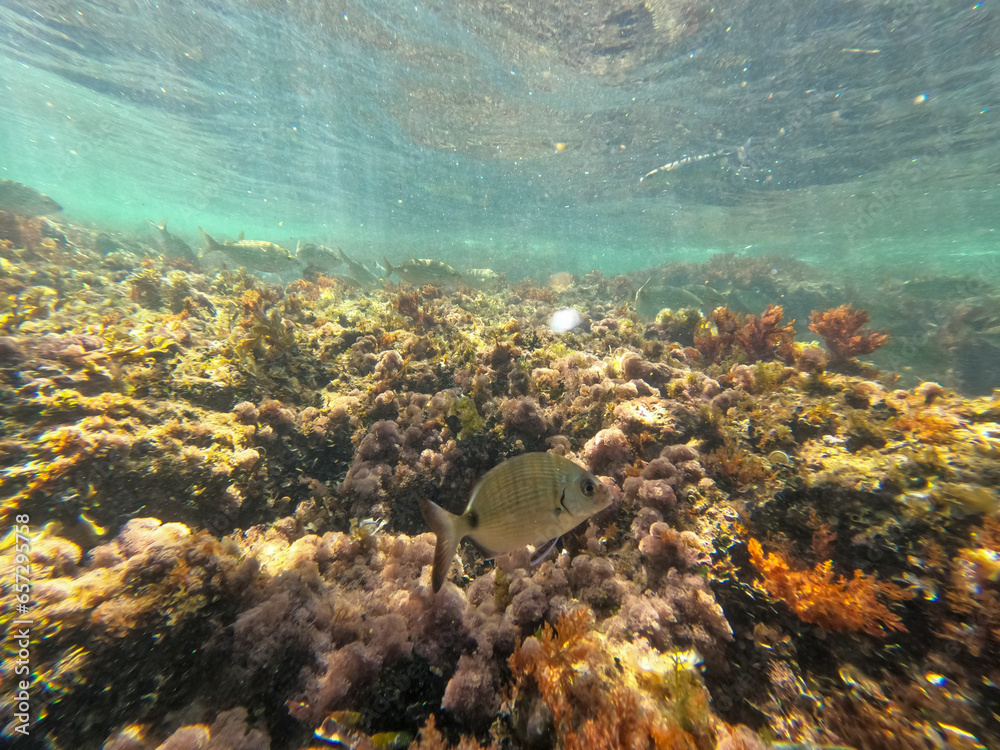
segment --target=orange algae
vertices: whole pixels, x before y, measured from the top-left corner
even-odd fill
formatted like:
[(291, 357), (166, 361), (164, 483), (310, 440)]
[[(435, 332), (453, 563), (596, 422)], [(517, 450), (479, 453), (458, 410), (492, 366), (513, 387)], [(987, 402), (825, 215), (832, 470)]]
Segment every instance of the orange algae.
[(527, 638), (517, 646), (509, 661), (516, 683), (514, 702), (529, 703), (533, 694), (538, 696), (551, 715), (557, 746), (570, 750), (589, 748), (649, 748), (677, 750), (695, 750), (700, 747), (715, 747), (707, 728), (701, 720), (687, 721), (708, 707), (704, 691), (678, 689), (674, 697), (675, 708), (687, 708), (685, 716), (678, 717), (680, 724), (670, 721), (644, 705), (642, 692), (623, 676), (621, 664), (617, 657), (613, 662), (607, 645), (593, 628), (593, 614), (584, 606), (560, 615), (554, 630), (547, 622), (535, 636)]
[(895, 419), (893, 425), (899, 430), (912, 433), (913, 437), (923, 443), (928, 443), (936, 445), (943, 445), (956, 442), (958, 425), (953, 419), (941, 415), (918, 410), (903, 415)]
[(858, 310), (848, 304), (824, 311), (813, 311), (810, 317), (809, 330), (821, 336), (830, 352), (834, 362), (842, 363), (856, 356), (869, 354), (889, 342), (889, 332), (862, 332), (862, 328), (872, 319), (868, 311)]
[(1000, 643), (1000, 521), (992, 518), (985, 518), (982, 525), (971, 533), (969, 546), (958, 550), (958, 555), (954, 558), (951, 573), (952, 585), (947, 592), (946, 597), (952, 611), (959, 615), (964, 622), (948, 624), (948, 635), (965, 646), (971, 654), (978, 657), (992, 644)]
[(479, 750), (484, 747), (488, 750), (494, 750), (500, 747), (499, 743), (495, 739), (487, 746), (482, 745), (474, 739), (463, 735), (455, 745), (450, 745), (436, 726), (435, 718), (432, 713), (428, 718), (426, 723), (420, 731), (419, 737), (410, 746), (411, 750)]
[(855, 569), (852, 579), (836, 577), (832, 570), (832, 559), (818, 564), (811, 570), (793, 570), (786, 559), (779, 553), (764, 553), (758, 540), (750, 538), (748, 547), (752, 563), (763, 574), (762, 586), (769, 595), (784, 602), (805, 622), (836, 631), (863, 631), (873, 636), (884, 637), (891, 631), (907, 631), (900, 617), (889, 609), (882, 600), (899, 601), (912, 599), (912, 593), (891, 584), (878, 581)]
[(712, 325), (704, 324), (694, 333), (694, 345), (707, 364), (715, 363), (738, 356), (749, 362), (781, 360), (789, 362), (794, 359), (794, 320), (783, 326), (783, 306), (769, 305), (761, 316), (737, 313), (725, 306), (717, 308), (708, 316)]

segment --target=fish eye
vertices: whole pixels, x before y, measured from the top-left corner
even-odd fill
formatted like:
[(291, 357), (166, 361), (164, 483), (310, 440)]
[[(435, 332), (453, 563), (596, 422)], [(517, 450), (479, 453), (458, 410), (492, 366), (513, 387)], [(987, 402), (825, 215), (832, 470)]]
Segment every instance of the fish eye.
[(580, 485), (582, 493), (586, 496), (589, 497), (593, 495), (596, 489), (596, 484), (595, 480), (589, 477), (587, 477), (582, 480)]

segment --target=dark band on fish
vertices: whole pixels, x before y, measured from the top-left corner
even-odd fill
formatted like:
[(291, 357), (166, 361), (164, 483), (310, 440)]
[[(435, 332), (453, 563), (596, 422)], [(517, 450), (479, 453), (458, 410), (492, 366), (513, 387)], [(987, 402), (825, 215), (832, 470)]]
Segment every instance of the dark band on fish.
[(467, 519), (469, 524), (470, 529), (474, 529), (478, 527), (479, 521), (479, 517), (477, 511), (470, 511), (467, 515)]
[(569, 513), (569, 509), (565, 507), (566, 490), (564, 486), (562, 492), (559, 502), (563, 510)]

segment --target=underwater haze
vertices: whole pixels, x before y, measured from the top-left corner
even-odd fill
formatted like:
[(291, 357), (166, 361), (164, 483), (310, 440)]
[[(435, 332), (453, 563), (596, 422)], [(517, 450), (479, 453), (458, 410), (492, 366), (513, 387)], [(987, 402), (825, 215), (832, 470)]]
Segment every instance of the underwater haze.
[[(156, 3), (152, 2), (8, 2), (0, 10), (4, 115), (0, 129), (3, 175), (56, 196), (73, 216), (126, 229), (164, 218), (179, 232), (196, 238), (196, 227), (278, 241), (300, 235), (388, 253), (400, 249), (454, 263), (473, 255), (477, 265), (616, 273), (718, 250), (780, 251), (830, 264), (897, 273), (901, 263), (922, 272), (972, 272), (997, 248), (997, 9), (991, 2), (740, 2), (419, 3), (309, 2)], [(715, 151), (728, 154), (641, 182), (639, 178), (660, 165)]]
[(0, 749), (95, 750), (1000, 750), (1000, 0), (416, 0), (0, 0), (0, 634)]

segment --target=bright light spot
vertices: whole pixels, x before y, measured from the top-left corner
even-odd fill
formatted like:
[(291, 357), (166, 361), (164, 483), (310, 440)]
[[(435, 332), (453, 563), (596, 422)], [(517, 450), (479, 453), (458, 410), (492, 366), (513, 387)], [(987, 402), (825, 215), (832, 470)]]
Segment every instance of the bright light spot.
[(566, 332), (575, 328), (581, 324), (582, 320), (581, 314), (575, 308), (565, 308), (557, 311), (551, 316), (549, 323), (550, 329), (557, 333)]

